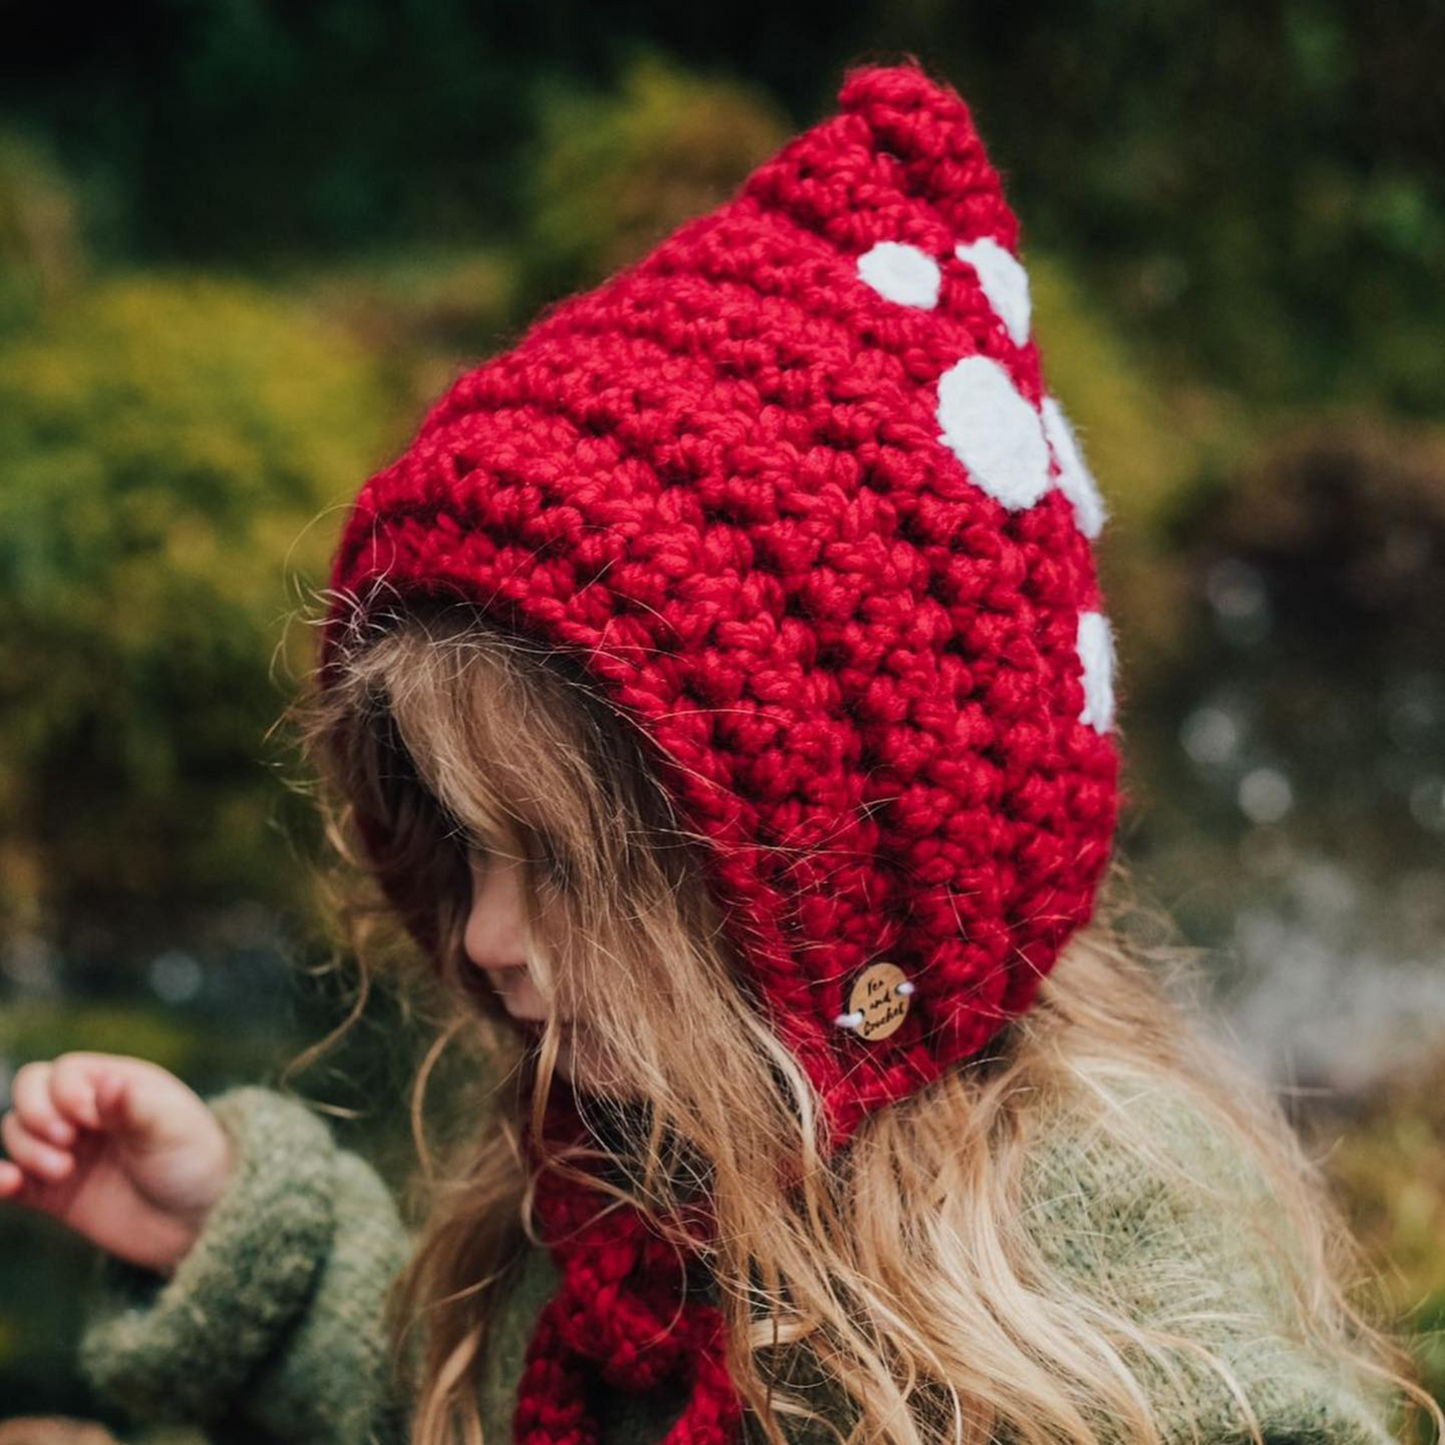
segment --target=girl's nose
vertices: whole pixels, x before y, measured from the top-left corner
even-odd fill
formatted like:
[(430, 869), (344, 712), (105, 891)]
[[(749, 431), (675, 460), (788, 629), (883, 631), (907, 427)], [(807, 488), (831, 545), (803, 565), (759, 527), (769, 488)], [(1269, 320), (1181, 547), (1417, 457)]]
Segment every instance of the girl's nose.
[(472, 904), (464, 934), (464, 950), (469, 960), (479, 968), (490, 971), (523, 967), (526, 963), (523, 907), (520, 883), (520, 863), (489, 855), (484, 859), (472, 858)]

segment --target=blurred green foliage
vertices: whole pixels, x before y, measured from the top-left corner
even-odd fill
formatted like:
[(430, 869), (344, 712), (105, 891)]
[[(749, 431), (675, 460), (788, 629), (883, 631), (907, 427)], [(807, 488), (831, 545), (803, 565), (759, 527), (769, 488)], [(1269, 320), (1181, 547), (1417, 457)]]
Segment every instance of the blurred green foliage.
[(0, 333), (33, 318), (41, 305), (62, 295), (78, 281), (83, 264), (77, 205), (72, 187), (44, 145), (15, 133), (0, 134)]
[(1415, 1332), (1425, 1385), (1440, 1399), (1445, 1399), (1445, 1062), (1437, 1062), (1394, 1079), (1369, 1100), (1350, 1111), (1327, 1112), (1311, 1126), (1312, 1144), (1324, 1161), (1326, 1173), (1348, 1208), (1352, 1226), (1378, 1271), (1379, 1293), (1396, 1318)]
[(615, 94), (590, 94), (556, 80), (540, 87), (540, 129), (523, 168), (526, 244), (521, 253), (531, 292), (539, 297), (597, 282), (644, 253), (674, 228), (725, 200), (740, 179), (787, 140), (787, 118), (768, 96), (730, 78), (691, 74), (651, 50), (640, 50), (622, 74)]
[[(1019, 214), (1049, 383), (1073, 419), (1113, 517), (1100, 560), (1119, 638), (1133, 801), (1128, 848), (1155, 867), (1197, 942), (1223, 944), (1246, 901), (1286, 887), (1307, 850), (1364, 850), (1353, 872), (1387, 888), (1354, 929), (1438, 952), (1445, 801), (1437, 641), (1445, 376), (1445, 90), (1437, 82), (1445, 13), (1405, 1), (1285, 0), (1277, 6), (1047, 0), (1024, 11), (922, 0), (843, 0), (827, 17), (766, 3), (658, 9), (567, 0), (482, 8), (456, 0), (190, 1), (99, 13), (80, 31), (60, 9), (12, 15), (0, 72), (0, 1065), (81, 1047), (140, 1053), (205, 1089), (267, 1078), (344, 1010), (326, 990), (280, 982), (311, 946), (310, 812), (281, 786), (266, 732), (310, 658), (310, 631), (289, 619), (313, 605), (347, 502), (457, 372), (513, 340), (545, 301), (600, 279), (721, 199), (786, 136), (830, 110), (844, 65), (914, 53), (968, 97)], [(1432, 1385), (1445, 1389), (1445, 1208), (1434, 1080), (1350, 1115), (1331, 1175), (1415, 1329)], [(89, 1252), (25, 1217), (0, 1211), (0, 1410), (91, 1409), (70, 1364)], [(376, 1116), (337, 1127), (400, 1178), (406, 1157), (400, 1106), (412, 1044), (384, 1003), (311, 1088)], [(1288, 760), (1302, 806), (1270, 818), (1242, 815), (1246, 784)], [(167, 998), (199, 963), (196, 999)]]
[(1275, 6), (1049, 0), (1022, 17), (1001, 7), (953, 7), (940, 0), (916, 0), (909, 21), (879, 27), (889, 44), (918, 44), (958, 83), (1015, 180), (1014, 194), (1033, 238), (1070, 255), (1120, 323), (1149, 337), (1161, 364), (1176, 378), (1201, 378), (1244, 392), (1254, 407), (1369, 399), (1419, 416), (1437, 415), (1445, 386), (1445, 354), (1428, 340), (1445, 283), (1445, 194), (1439, 161), (1445, 116), (1437, 63), (1445, 43), (1445, 10), (1404, 0), (1362, 6), (1338, 0), (1287, 0)]
[(371, 359), (352, 338), (247, 282), (197, 274), (160, 273), (108, 278), (46, 312), (45, 322), (0, 343), (0, 801), (7, 820), (4, 916), (10, 927), (42, 928), (65, 943), (67, 918), (132, 916), (139, 902), (175, 924), (239, 890), (286, 895), (286, 869), (278, 869), (267, 780), (257, 763), (258, 742), (277, 709), (271, 664), (278, 646), (307, 642), (284, 634), (285, 617), (324, 576), (331, 508), (340, 508), (378, 457), (388, 408)]

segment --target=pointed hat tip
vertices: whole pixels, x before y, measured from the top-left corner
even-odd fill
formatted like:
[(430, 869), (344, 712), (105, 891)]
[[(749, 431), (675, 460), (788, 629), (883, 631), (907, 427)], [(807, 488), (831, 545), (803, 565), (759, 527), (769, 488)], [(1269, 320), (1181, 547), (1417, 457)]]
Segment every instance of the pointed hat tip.
[[(824, 123), (798, 145), (817, 174), (831, 169), (827, 150), (837, 140), (847, 148), (861, 143), (876, 156), (888, 156), (905, 176), (904, 192), (934, 209), (961, 243), (988, 237), (1013, 254), (1018, 250), (1018, 222), (1005, 200), (1001, 179), (989, 159), (968, 105), (950, 81), (931, 72), (915, 54), (907, 53), (889, 63), (872, 60), (847, 67), (837, 94), (838, 116)], [(894, 183), (899, 173), (884, 167), (875, 178), (885, 191)], [(838, 162), (851, 172), (858, 164), (856, 151)], [(855, 205), (860, 192), (851, 185), (845, 188)]]
[(861, 61), (846, 68), (837, 95), (838, 106), (845, 111), (861, 111), (880, 105), (905, 112), (922, 109), (940, 113), (952, 112), (968, 120), (968, 108), (955, 88), (940, 75), (934, 75), (916, 54), (905, 53), (894, 61)]

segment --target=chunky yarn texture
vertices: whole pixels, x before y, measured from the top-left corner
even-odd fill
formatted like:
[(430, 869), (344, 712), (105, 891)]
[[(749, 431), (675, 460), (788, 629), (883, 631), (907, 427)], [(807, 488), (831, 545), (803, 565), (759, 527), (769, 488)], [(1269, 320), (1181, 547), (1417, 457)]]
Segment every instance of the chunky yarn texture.
[[(512, 1437), (520, 1445), (565, 1441), (572, 1445), (601, 1445), (602, 1422), (594, 1416), (591, 1387), (594, 1379), (634, 1395), (646, 1395), (664, 1385), (686, 1392), (686, 1402), (666, 1437), (668, 1445), (723, 1445), (736, 1437), (743, 1409), (730, 1381), (726, 1360), (726, 1323), (702, 1273), (640, 1211), (620, 1208), (601, 1192), (576, 1184), (551, 1167), (539, 1168), (533, 1202), (541, 1233), (559, 1272), (559, 1288), (538, 1315), (518, 1384)], [(561, 1089), (549, 1097), (545, 1139), (558, 1147), (582, 1137), (581, 1121), (569, 1092)], [(711, 1226), (705, 1199), (699, 1199), (687, 1224), (692, 1239), (705, 1240)]]
[[(961, 97), (912, 62), (849, 70), (833, 116), (793, 139), (713, 212), (688, 223), (603, 286), (551, 305), (513, 348), (465, 373), (430, 411), (409, 448), (361, 489), (335, 560), (322, 677), (371, 607), (422, 593), (468, 599), (520, 634), (568, 649), (656, 744), (656, 767), (688, 826), (709, 840), (711, 879), (751, 986), (823, 1097), (833, 1144), (842, 1144), (867, 1113), (910, 1094), (978, 1051), (1029, 1003), (1067, 938), (1090, 917), (1119, 807), (1112, 644), (1090, 548), (1105, 512), (1065, 416), (1044, 385), (1015, 220)], [(545, 1359), (576, 1361), (581, 1333), (610, 1312), (637, 1325), (627, 1348), (598, 1351), (614, 1374), (648, 1385), (659, 1350), (643, 1327), (657, 1315), (645, 1266), (613, 1279), (609, 1248), (637, 1226), (616, 1211), (564, 1260), (561, 1302), (545, 1316), (517, 1426), (527, 1441), (595, 1439), (578, 1389), (552, 1402)], [(698, 1393), (674, 1440), (720, 1439), (735, 1418), (712, 1362), (710, 1324), (684, 1319)], [(896, 966), (910, 991), (903, 1024), (886, 1038), (863, 1037), (849, 1003), (851, 984), (876, 961)]]

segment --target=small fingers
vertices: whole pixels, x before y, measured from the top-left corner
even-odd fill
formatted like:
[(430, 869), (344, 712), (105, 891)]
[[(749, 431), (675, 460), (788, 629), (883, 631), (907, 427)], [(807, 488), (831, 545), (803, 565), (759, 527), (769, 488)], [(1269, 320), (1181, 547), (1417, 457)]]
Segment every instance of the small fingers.
[(12, 1162), (26, 1174), (34, 1176), (43, 1181), (56, 1182), (68, 1176), (74, 1166), (74, 1154), (46, 1143), (28, 1131), (13, 1110), (6, 1113), (0, 1121), (0, 1138)]
[(25, 1185), (25, 1176), (20, 1167), (8, 1160), (0, 1159), (0, 1199), (15, 1199), (23, 1192)]
[(52, 1095), (51, 1084), (53, 1069), (49, 1063), (36, 1062), (24, 1065), (16, 1074), (12, 1088), (12, 1105), (21, 1122), (30, 1133), (64, 1148), (72, 1146), (76, 1137), (76, 1125), (61, 1114)]
[(95, 1102), (104, 1130), (115, 1134), (156, 1143), (173, 1124), (177, 1109), (186, 1107), (188, 1090), (173, 1075), (143, 1060), (126, 1060), (123, 1067), (115, 1068), (96, 1080)]
[(50, 1091), (53, 1102), (61, 1114), (77, 1125), (91, 1129), (100, 1129), (104, 1126), (96, 1097), (103, 1085), (117, 1070), (117, 1061), (109, 1056), (80, 1052), (61, 1054), (50, 1067)]
[(27, 1208), (39, 1208), (46, 1191), (45, 1183), (26, 1173), (20, 1166), (9, 1160), (0, 1158), (0, 1204), (8, 1203)]
[(30, 1208), (41, 1208), (47, 1194), (47, 1183), (30, 1174), (12, 1161), (0, 1157), (0, 1203), (6, 1202)]

